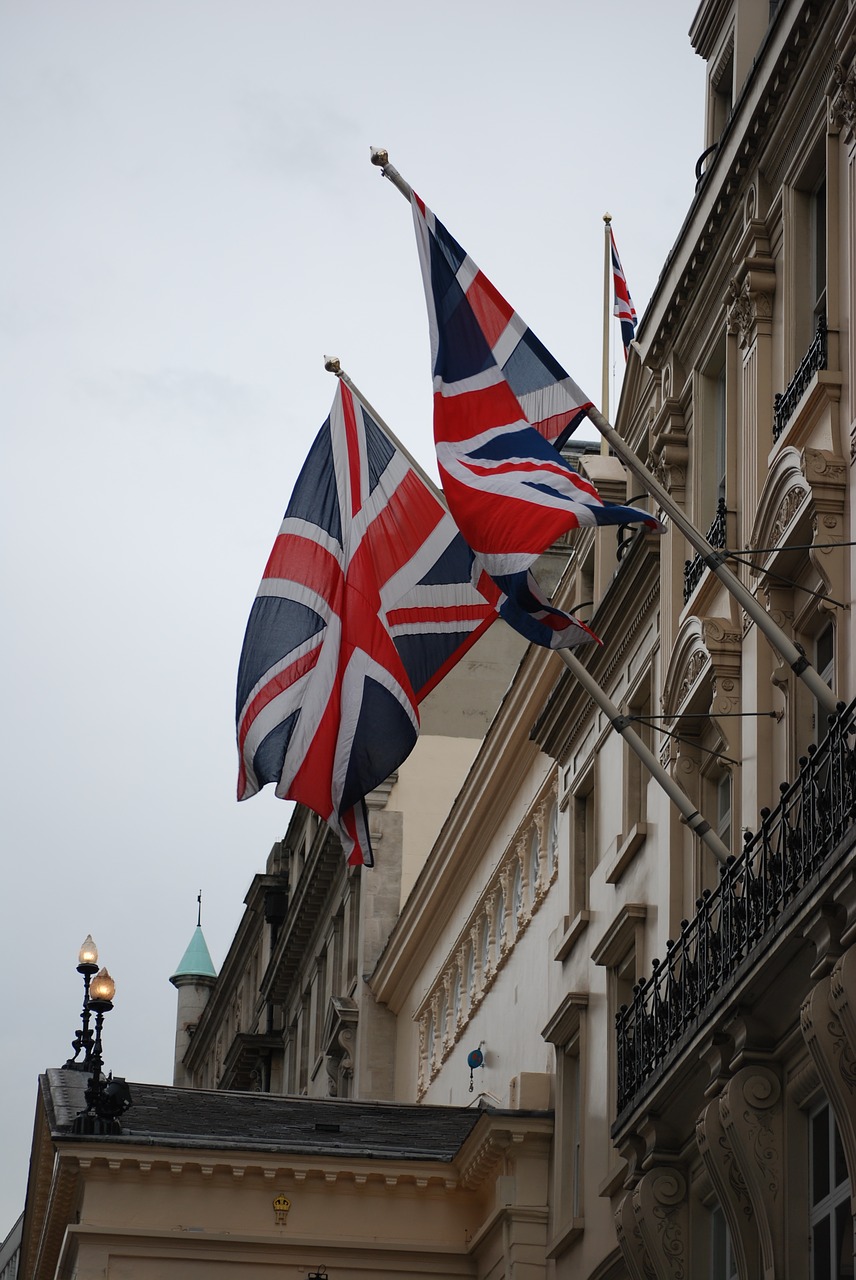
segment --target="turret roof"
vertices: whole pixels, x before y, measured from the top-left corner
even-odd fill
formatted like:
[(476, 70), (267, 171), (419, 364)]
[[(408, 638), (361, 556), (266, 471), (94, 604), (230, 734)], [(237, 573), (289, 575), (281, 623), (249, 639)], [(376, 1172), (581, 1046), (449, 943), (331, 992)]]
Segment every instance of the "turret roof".
[(198, 924), (182, 958), (172, 978), (199, 976), (216, 978), (217, 974), (210, 955), (201, 927)]

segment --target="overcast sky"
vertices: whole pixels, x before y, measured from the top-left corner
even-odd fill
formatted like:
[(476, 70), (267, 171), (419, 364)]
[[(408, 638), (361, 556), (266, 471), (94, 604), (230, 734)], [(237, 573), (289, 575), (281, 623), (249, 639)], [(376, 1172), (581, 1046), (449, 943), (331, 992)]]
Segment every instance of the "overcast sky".
[(23, 1205), (38, 1072), (66, 1059), (81, 1010), (77, 947), (91, 931), (118, 989), (105, 1029), (106, 1067), (133, 1080), (171, 1081), (174, 1028), (172, 974), (194, 929), (197, 890), (204, 889), (203, 926), (216, 965), (225, 957), (250, 880), (286, 827), (290, 808), (267, 793), (235, 803), (234, 679), (247, 614), (295, 477), (335, 392), (322, 355), (335, 352), (368, 399), (433, 472), (427, 323), (411, 218), (404, 201), (369, 163), (369, 145), (378, 143), (587, 393), (599, 400), (603, 212), (609, 209), (632, 295), (641, 314), (692, 198), (695, 160), (702, 149), (704, 68), (686, 38), (696, 5), (679, 0), (592, 4), (590, 0), (436, 0), (427, 8), (392, 0), (299, 4), (284, 0), (8, 0), (0, 6), (0, 160), (3, 184), (0, 349), (2, 432), (4, 762), (3, 869), (0, 923), (7, 964), (0, 1064), (0, 1241)]

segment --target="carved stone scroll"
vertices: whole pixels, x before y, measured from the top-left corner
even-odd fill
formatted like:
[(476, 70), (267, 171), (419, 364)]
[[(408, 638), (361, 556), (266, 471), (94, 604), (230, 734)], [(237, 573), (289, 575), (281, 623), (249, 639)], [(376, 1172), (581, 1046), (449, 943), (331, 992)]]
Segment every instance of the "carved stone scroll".
[(782, 1091), (778, 1076), (768, 1067), (752, 1065), (739, 1070), (725, 1087), (719, 1105), (723, 1133), (733, 1152), (735, 1163), (745, 1183), (756, 1223), (761, 1252), (762, 1274), (766, 1277), (785, 1275), (787, 1271), (785, 1247)]
[(689, 1215), (686, 1180), (681, 1170), (671, 1166), (656, 1167), (643, 1175), (633, 1193), (634, 1214), (657, 1280), (689, 1280)]
[(642, 1237), (642, 1233), (634, 1212), (632, 1191), (628, 1191), (621, 1199), (614, 1214), (614, 1218), (617, 1238), (625, 1264), (632, 1280), (656, 1280), (657, 1275)]
[(718, 1097), (707, 1105), (698, 1120), (696, 1130), (697, 1145), (707, 1172), (725, 1216), (737, 1265), (738, 1274), (746, 1280), (762, 1280), (760, 1243), (756, 1221), (747, 1185), (722, 1124)]

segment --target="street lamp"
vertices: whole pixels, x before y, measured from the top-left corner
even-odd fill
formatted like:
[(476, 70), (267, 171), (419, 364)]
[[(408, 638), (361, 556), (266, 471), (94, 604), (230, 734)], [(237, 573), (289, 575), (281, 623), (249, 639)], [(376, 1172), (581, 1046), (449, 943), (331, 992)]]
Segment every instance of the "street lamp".
[[(84, 995), (81, 1019), (81, 1026), (76, 1033), (72, 1045), (74, 1056), (66, 1061), (63, 1069), (82, 1070), (89, 1070), (91, 1065), (92, 1037), (90, 1026), (90, 988), (92, 976), (98, 971), (98, 949), (89, 933), (79, 951), (77, 970), (83, 977), (84, 987)], [(77, 1060), (82, 1051), (83, 1055), (82, 1061)]]
[[(85, 992), (81, 1029), (74, 1040), (75, 1056), (64, 1065), (70, 1069), (92, 1071), (85, 1092), (86, 1108), (75, 1117), (71, 1131), (76, 1134), (114, 1134), (122, 1132), (118, 1119), (131, 1106), (131, 1095), (125, 1080), (111, 1075), (103, 1079), (102, 1034), (104, 1017), (113, 1007), (115, 983), (105, 967), (97, 971), (97, 949), (89, 936), (81, 948), (78, 970), (84, 976)], [(94, 1033), (90, 1026), (90, 1017), (93, 1012), (95, 1016)], [(74, 1059), (84, 1050), (84, 1059), (79, 1063)]]

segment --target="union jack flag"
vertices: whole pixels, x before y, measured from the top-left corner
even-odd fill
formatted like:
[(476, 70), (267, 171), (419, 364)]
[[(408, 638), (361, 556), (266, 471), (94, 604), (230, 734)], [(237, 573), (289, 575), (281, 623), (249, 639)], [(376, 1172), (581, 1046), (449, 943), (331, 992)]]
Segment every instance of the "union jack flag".
[(419, 197), (413, 194), (412, 206), (428, 308), (434, 385), (434, 429), (439, 469), (452, 516), (474, 553), (505, 595), (500, 612), (524, 635), (550, 647), (567, 647), (597, 638), (571, 615), (553, 608), (545, 599), (529, 570), (539, 556), (565, 533), (579, 526), (640, 522), (660, 531), (660, 522), (643, 510), (603, 502), (592, 484), (579, 474), (558, 451), (592, 404)]
[(237, 725), (239, 760), (238, 799), (246, 799), (271, 781), (279, 797), (304, 803), (340, 834), (350, 864), (373, 864), (364, 800), (409, 755), (419, 732), (418, 704), (494, 620), (499, 592), (479, 568), (448, 513), (351, 390), (339, 382), (331, 413), (313, 444), (288, 505), (249, 618), (238, 672)]
[(637, 315), (629, 291), (618, 253), (613, 232), (610, 227), (611, 252), (614, 284), (614, 315), (619, 317), (625, 360), (628, 358), (630, 345), (634, 337), (637, 324)]

